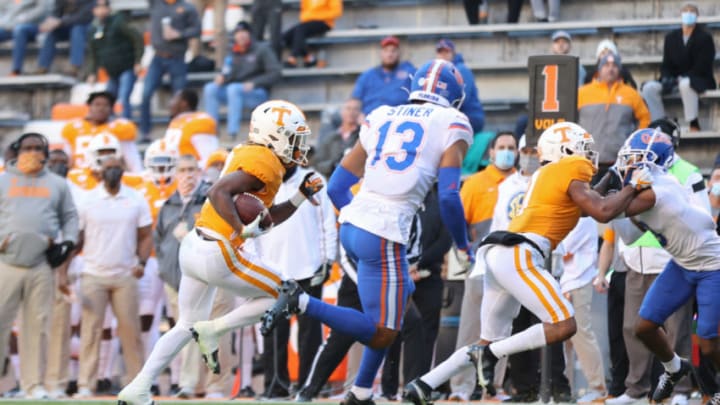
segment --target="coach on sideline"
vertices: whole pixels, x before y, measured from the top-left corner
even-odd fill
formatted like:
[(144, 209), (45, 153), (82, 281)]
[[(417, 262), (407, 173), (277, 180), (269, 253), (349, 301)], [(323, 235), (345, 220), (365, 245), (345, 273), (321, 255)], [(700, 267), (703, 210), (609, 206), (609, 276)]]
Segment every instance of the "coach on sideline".
[[(21, 307), (22, 311), (19, 352), (22, 359), (20, 370), (20, 380), (21, 388), (28, 398), (39, 399), (47, 398), (42, 377), (47, 346), (48, 320), (53, 307), (54, 287), (54, 277), (51, 267), (60, 267), (59, 280), (61, 288), (67, 288), (67, 266), (61, 266), (67, 259), (77, 239), (78, 231), (78, 215), (67, 184), (65, 180), (46, 169), (45, 164), (49, 155), (47, 138), (37, 133), (26, 133), (9, 146), (18, 157), (8, 162), (5, 173), (0, 176), (0, 309), (0, 361), (5, 360), (11, 327)], [(61, 232), (65, 241), (58, 244), (52, 242)]]

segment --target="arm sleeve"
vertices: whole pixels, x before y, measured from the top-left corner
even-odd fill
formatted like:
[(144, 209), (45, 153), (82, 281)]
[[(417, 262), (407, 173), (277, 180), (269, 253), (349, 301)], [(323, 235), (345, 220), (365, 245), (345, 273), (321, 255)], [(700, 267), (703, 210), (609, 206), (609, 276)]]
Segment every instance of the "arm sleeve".
[(93, 17), (92, 12), (94, 5), (95, 1), (86, 1), (84, 2), (80, 2), (82, 5), (74, 13), (70, 14), (65, 14), (60, 17), (61, 25), (66, 27), (71, 25), (82, 24), (87, 24), (91, 22)]
[(51, 5), (53, 4), (52, 0), (38, 0), (33, 7), (22, 14), (20, 19), (15, 23), (29, 23), (41, 20), (48, 15), (53, 6)]
[(638, 128), (647, 128), (650, 122), (650, 114), (648, 109), (644, 101), (639, 94), (640, 93), (635, 92), (635, 96), (636, 95), (633, 108), (635, 117), (638, 122)]
[(67, 184), (63, 183), (61, 199), (61, 206), (62, 230), (63, 240), (70, 241), (77, 244), (79, 229), (79, 216), (69, 188)]
[(457, 247), (461, 249), (468, 247), (467, 227), (465, 219), (463, 205), (459, 195), (460, 171), (460, 167), (440, 167), (438, 174), (438, 185), (439, 201), (441, 217), (450, 234)]
[(323, 223), (322, 223), (324, 239), (324, 258), (326, 262), (331, 262), (336, 260), (338, 255), (338, 236), (335, 213), (333, 205), (329, 197), (326, 192), (320, 192), (320, 205), (319, 209), (322, 215)]
[(672, 50), (670, 44), (670, 38), (673, 32), (669, 32), (666, 36), (664, 40), (663, 51), (663, 56), (660, 69), (661, 78), (668, 77), (672, 77), (672, 63), (670, 57)]
[(689, 71), (687, 76), (694, 77), (705, 77), (707, 71), (712, 71), (715, 57), (715, 47), (712, 36), (702, 31), (703, 36), (699, 36), (700, 43), (697, 44), (698, 50), (692, 58), (694, 62)]
[(272, 51), (268, 48), (262, 48), (261, 55), (264, 71), (260, 74), (256, 76), (251, 80), (256, 87), (268, 88), (281, 79), (282, 69), (280, 62)]
[(195, 38), (199, 37), (201, 33), (201, 24), (198, 12), (193, 6), (187, 10), (188, 14), (186, 18), (187, 26), (180, 30), (181, 36), (186, 39)]
[(350, 203), (353, 197), (350, 188), (358, 182), (359, 178), (342, 166), (338, 166), (333, 173), (329, 181), (328, 182), (327, 193), (336, 209), (340, 210), (345, 206)]
[(133, 46), (133, 50), (134, 64), (140, 64), (144, 51), (144, 42), (142, 34), (136, 29), (132, 26), (124, 19), (120, 22), (120, 29), (121, 33), (131, 41)]

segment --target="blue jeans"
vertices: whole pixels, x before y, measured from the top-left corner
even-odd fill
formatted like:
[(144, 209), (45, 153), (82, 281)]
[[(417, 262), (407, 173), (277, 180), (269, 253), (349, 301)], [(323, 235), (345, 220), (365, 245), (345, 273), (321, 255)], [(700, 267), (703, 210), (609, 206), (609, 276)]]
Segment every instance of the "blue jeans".
[(123, 110), (122, 114), (123, 118), (132, 119), (132, 108), (130, 102), (130, 96), (137, 78), (132, 68), (123, 72), (117, 77), (110, 77), (108, 81), (106, 90), (114, 95), (121, 102)]
[(187, 79), (187, 67), (183, 57), (171, 58), (167, 58), (156, 55), (154, 56), (148, 69), (144, 82), (141, 109), (140, 127), (141, 133), (144, 138), (148, 136), (151, 130), (151, 100), (154, 93), (161, 84), (163, 75), (167, 72), (170, 76), (172, 90), (174, 93), (185, 88)]
[(48, 34), (39, 53), (38, 66), (44, 69), (49, 69), (56, 52), (56, 43), (60, 41), (70, 40), (70, 61), (73, 66), (79, 68), (83, 65), (85, 46), (87, 41), (86, 34), (89, 25), (78, 24), (70, 26), (58, 28)]
[(268, 92), (264, 89), (260, 88), (256, 88), (248, 92), (243, 90), (243, 83), (232, 83), (224, 85), (218, 85), (214, 82), (209, 82), (204, 87), (204, 98), (206, 110), (218, 123), (220, 114), (219, 112), (221, 104), (226, 104), (228, 108), (227, 126), (229, 135), (234, 138), (237, 136), (242, 118), (243, 108), (255, 108), (260, 104), (268, 100)]
[(8, 30), (0, 29), (0, 42), (4, 42), (13, 39), (13, 49), (12, 53), (13, 57), (12, 68), (12, 72), (17, 73), (21, 72), (27, 47), (27, 43), (30, 41), (35, 40), (38, 32), (38, 25), (34, 24), (19, 24), (14, 27), (12, 31)]

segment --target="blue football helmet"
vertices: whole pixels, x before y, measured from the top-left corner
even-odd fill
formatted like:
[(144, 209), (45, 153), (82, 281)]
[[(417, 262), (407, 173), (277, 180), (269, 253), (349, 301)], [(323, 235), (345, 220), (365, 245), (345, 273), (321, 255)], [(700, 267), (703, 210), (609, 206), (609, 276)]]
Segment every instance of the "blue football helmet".
[(639, 164), (643, 164), (651, 163), (665, 171), (672, 166), (674, 159), (674, 149), (671, 135), (661, 132), (659, 128), (644, 128), (636, 131), (630, 135), (621, 149), (618, 154), (617, 166), (620, 171), (624, 173), (632, 166)]
[(409, 98), (409, 100), (415, 100), (424, 101), (440, 105), (446, 107), (460, 108), (465, 98), (464, 85), (464, 81), (458, 69), (450, 62), (440, 59), (436, 59), (423, 64), (413, 75)]

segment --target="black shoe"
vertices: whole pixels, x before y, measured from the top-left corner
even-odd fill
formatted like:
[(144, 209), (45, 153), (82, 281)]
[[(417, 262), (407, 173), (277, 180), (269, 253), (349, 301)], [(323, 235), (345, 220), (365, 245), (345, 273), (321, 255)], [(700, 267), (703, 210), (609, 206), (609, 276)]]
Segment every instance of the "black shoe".
[(431, 405), (432, 403), (431, 398), (432, 388), (419, 378), (417, 378), (407, 384), (402, 393), (402, 400), (405, 402), (411, 402), (415, 405)]
[(692, 366), (686, 359), (681, 359), (681, 369), (674, 373), (670, 373), (666, 371), (659, 377), (658, 383), (652, 395), (652, 400), (657, 403), (661, 402), (671, 396), (675, 385), (681, 378), (689, 374), (692, 370)]
[(249, 398), (254, 398), (256, 395), (255, 391), (253, 390), (251, 386), (245, 386), (240, 391), (239, 390), (238, 397)]
[(65, 392), (68, 397), (72, 397), (76, 392), (77, 394), (78, 389), (77, 380), (73, 380), (69, 382)]
[(532, 389), (531, 390), (520, 392), (515, 393), (509, 398), (504, 400), (503, 402), (510, 403), (530, 403), (538, 401), (538, 392)]
[(707, 401), (705, 405), (720, 405), (720, 392), (716, 393)]
[(295, 402), (302, 403), (307, 403), (312, 402), (312, 397), (308, 396), (302, 391), (300, 391), (296, 396), (295, 398)]
[(495, 366), (499, 359), (490, 351), (489, 346), (475, 345), (471, 345), (468, 350), (468, 355), (475, 366), (477, 371), (478, 383), (481, 387), (485, 388), (487, 395), (491, 397), (495, 396), (497, 392), (493, 384)]
[(157, 384), (153, 384), (150, 389), (151, 392), (153, 396), (160, 396), (160, 390), (158, 385)]
[(261, 319), (261, 326), (260, 330), (263, 336), (269, 336), (274, 329), (279, 320), (284, 318), (287, 319), (292, 315), (300, 312), (298, 303), (300, 294), (305, 293), (296, 281), (291, 279), (283, 282), (280, 288), (280, 293), (272, 307), (267, 310)]
[(572, 395), (569, 389), (559, 389), (557, 390), (552, 390), (552, 397), (554, 402), (557, 403), (569, 403), (574, 402)]
[(100, 395), (101, 394), (108, 394), (112, 386), (112, 381), (111, 383), (110, 379), (105, 378), (97, 381), (96, 388), (96, 394)]
[(360, 400), (350, 391), (349, 390), (345, 397), (340, 403), (340, 405), (375, 405), (375, 403), (372, 399), (372, 397), (365, 400)]

